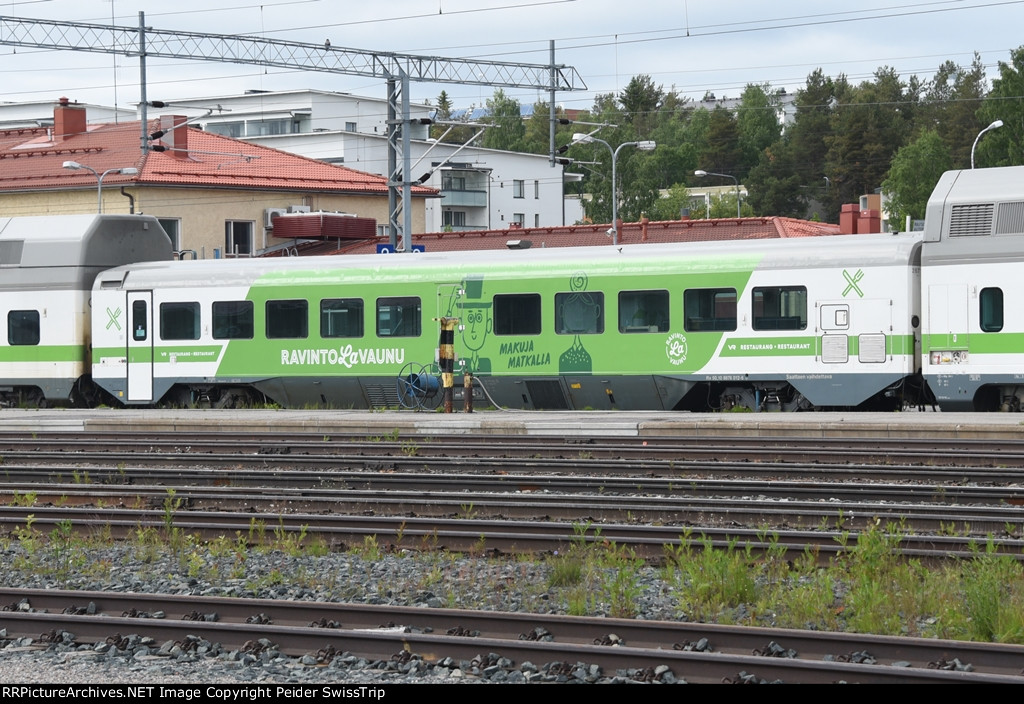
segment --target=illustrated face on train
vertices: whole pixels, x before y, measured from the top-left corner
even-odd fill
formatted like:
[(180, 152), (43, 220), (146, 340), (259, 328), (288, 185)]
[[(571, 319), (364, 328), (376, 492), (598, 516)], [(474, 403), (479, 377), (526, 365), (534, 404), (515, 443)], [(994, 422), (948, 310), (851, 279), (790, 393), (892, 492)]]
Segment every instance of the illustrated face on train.
[(478, 352), (482, 349), (487, 337), (490, 333), (493, 326), (490, 303), (481, 303), (467, 302), (460, 305), (463, 311), (464, 328), (462, 335), (463, 346), (469, 351)]

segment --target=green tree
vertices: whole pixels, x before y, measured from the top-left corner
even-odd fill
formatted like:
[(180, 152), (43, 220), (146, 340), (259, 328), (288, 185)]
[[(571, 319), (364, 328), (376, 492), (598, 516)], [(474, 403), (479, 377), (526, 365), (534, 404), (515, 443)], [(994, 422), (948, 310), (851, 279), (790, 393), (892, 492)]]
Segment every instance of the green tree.
[(750, 84), (744, 89), (736, 116), (741, 164), (737, 174), (741, 181), (746, 179), (748, 173), (760, 160), (762, 155), (767, 148), (781, 138), (782, 131), (778, 116), (779, 100), (777, 94), (772, 91), (768, 85), (756, 85)]
[(700, 169), (728, 174), (739, 177), (739, 172), (742, 166), (742, 158), (739, 141), (739, 133), (737, 120), (733, 114), (722, 106), (718, 106), (710, 112), (707, 130), (703, 147), (699, 155)]
[(972, 140), (988, 123), (983, 124), (979, 112), (986, 93), (985, 72), (980, 56), (976, 52), (970, 68), (963, 68), (949, 61), (943, 63), (927, 86), (923, 95), (916, 125), (919, 131), (934, 129), (944, 142), (952, 158), (952, 168), (969, 168)]
[(640, 139), (646, 139), (658, 118), (658, 112), (662, 105), (665, 95), (661, 86), (655, 86), (649, 75), (638, 75), (633, 78), (619, 96), (619, 102), (621, 106), (624, 119), (632, 125), (634, 134)]
[(927, 202), (933, 189), (942, 174), (951, 168), (952, 159), (947, 146), (935, 130), (926, 130), (915, 141), (900, 149), (892, 161), (888, 177), (882, 182), (882, 191), (886, 198), (891, 223), (894, 229), (900, 229), (907, 218), (924, 219)]
[(814, 181), (806, 181), (805, 172), (795, 160), (795, 149), (790, 141), (780, 139), (764, 150), (758, 163), (750, 172), (746, 181), (749, 192), (748, 201), (753, 214), (801, 218), (806, 217), (811, 202), (822, 202), (825, 197), (824, 187), (827, 182), (823, 176)]
[[(828, 146), (826, 140), (831, 134), (831, 120), (837, 101), (836, 97), (837, 83), (824, 75), (820, 68), (809, 75), (804, 88), (798, 92), (795, 101), (796, 111), (793, 124), (787, 129), (786, 138), (792, 150), (792, 165), (803, 182), (810, 183), (831, 175), (826, 172), (826, 166)], [(841, 79), (841, 84), (845, 86), (845, 79)]]
[[(438, 124), (430, 126), (430, 137), (448, 144), (463, 144), (472, 137), (476, 130), (468, 125), (464, 127)], [(446, 91), (442, 90), (436, 101), (434, 120), (447, 122), (452, 120), (453, 105)]]
[[(548, 102), (538, 102), (533, 105), (533, 113), (525, 122), (525, 132), (521, 151), (538, 154), (548, 154), (550, 146), (550, 111)], [(571, 124), (565, 125), (558, 123), (556, 127), (555, 148), (570, 144), (573, 132), (578, 131)], [(556, 120), (563, 119), (565, 115), (565, 110), (558, 106), (556, 110)]]
[(836, 94), (839, 104), (833, 115), (831, 136), (825, 140), (829, 146), (827, 170), (832, 176), (834, 198), (830, 202), (831, 216), (837, 217), (840, 203), (855, 202), (862, 194), (874, 192), (880, 186), (898, 149), (908, 141), (912, 127), (911, 121), (917, 104), (917, 86), (903, 83), (893, 69), (886, 67), (876, 70), (874, 82), (865, 82), (856, 87), (843, 86)]
[(450, 98), (445, 90), (442, 90), (437, 98), (436, 105), (435, 120), (446, 121), (451, 120), (451, 116), (453, 107)]
[(666, 195), (657, 199), (653, 204), (649, 212), (649, 217), (655, 221), (678, 220), (681, 216), (683, 209), (692, 210), (689, 190), (684, 183), (677, 183), (669, 188)]
[(506, 95), (502, 89), (497, 89), (492, 98), (487, 100), (489, 115), (485, 121), (493, 126), (487, 128), (482, 138), (482, 147), (507, 151), (522, 151), (525, 145), (526, 127), (523, 121), (519, 101)]
[(1012, 51), (1010, 62), (999, 62), (999, 78), (993, 79), (991, 90), (979, 111), (982, 125), (986, 126), (998, 119), (1003, 121), (1003, 126), (986, 134), (976, 146), (975, 163), (980, 167), (1019, 165), (1024, 163), (1024, 96), (1024, 46)]

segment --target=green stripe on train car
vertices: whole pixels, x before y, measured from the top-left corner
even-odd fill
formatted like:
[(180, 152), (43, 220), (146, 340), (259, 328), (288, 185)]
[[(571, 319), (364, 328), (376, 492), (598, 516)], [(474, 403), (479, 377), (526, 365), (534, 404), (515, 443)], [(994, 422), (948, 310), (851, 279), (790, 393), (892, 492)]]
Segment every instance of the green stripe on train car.
[[(976, 332), (968, 334), (963, 332), (952, 334), (933, 334), (923, 336), (922, 346), (925, 352), (932, 350), (944, 351), (967, 350), (972, 354), (1020, 354), (1024, 349), (1024, 333), (988, 333)], [(955, 335), (956, 342), (951, 341)]]
[(17, 345), (0, 347), (0, 363), (45, 362), (59, 362), (63, 363), (72, 362), (85, 362), (87, 358), (86, 347), (79, 345)]

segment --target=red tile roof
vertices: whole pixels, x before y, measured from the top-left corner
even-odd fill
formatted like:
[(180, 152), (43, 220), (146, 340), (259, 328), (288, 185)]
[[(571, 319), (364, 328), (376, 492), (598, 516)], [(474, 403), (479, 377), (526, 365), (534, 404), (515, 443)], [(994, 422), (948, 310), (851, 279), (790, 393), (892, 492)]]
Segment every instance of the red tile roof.
[[(62, 168), (64, 161), (75, 161), (90, 167), (100, 174), (109, 169), (132, 167), (139, 169), (138, 175), (107, 174), (103, 181), (104, 185), (135, 183), (141, 185), (181, 185), (239, 189), (322, 191), (355, 194), (386, 194), (387, 182), (384, 177), (343, 167), (187, 127), (177, 128), (187, 130), (188, 154), (184, 159), (170, 151), (141, 153), (141, 122), (89, 125), (84, 132), (54, 139), (52, 129), (42, 128), (0, 130), (0, 191), (43, 190), (96, 185), (96, 176), (86, 170), (74, 171)], [(436, 195), (435, 189), (417, 187), (412, 190), (418, 196)], [(159, 129), (159, 120), (152, 120), (147, 135)]]
[[(625, 223), (620, 228), (618, 244), (682, 242), (829, 236), (841, 234), (838, 225), (778, 217), (748, 218), (689, 220)], [(542, 247), (594, 246), (612, 245), (608, 224), (557, 227), (525, 228), (418, 234), (412, 236), (413, 244), (423, 245), (427, 251), (443, 251), (505, 249), (509, 240), (529, 240), (533, 248)], [(340, 244), (334, 241), (302, 244), (298, 252), (303, 255), (326, 254), (376, 254), (376, 244), (388, 242), (388, 238), (376, 238), (350, 244)]]

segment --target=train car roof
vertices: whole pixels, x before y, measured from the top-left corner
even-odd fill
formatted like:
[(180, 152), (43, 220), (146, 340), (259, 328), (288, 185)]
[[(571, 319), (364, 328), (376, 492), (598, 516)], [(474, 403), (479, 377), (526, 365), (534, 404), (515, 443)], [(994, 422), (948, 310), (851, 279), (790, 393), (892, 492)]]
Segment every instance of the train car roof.
[(1024, 180), (1024, 166), (1011, 166), (947, 171), (940, 178), (929, 200), (947, 204), (1013, 202), (1019, 202), (1021, 185)]
[(169, 260), (171, 255), (171, 241), (155, 217), (139, 215), (72, 215), (0, 218), (0, 266), (29, 268), (84, 267), (108, 268), (132, 261)]
[(264, 278), (279, 283), (289, 280), (310, 282), (335, 274), (377, 280), (382, 276), (408, 280), (445, 280), (477, 272), (529, 277), (545, 270), (566, 271), (582, 269), (623, 273), (679, 268), (727, 270), (754, 267), (762, 269), (820, 268), (832, 266), (898, 266), (918, 263), (920, 232), (876, 235), (844, 235), (786, 240), (755, 240), (586, 247), (570, 247), (521, 250), (497, 250), (407, 254), (253, 258), (140, 263), (118, 267), (97, 276), (96, 288), (197, 287), (212, 285), (250, 285)]

